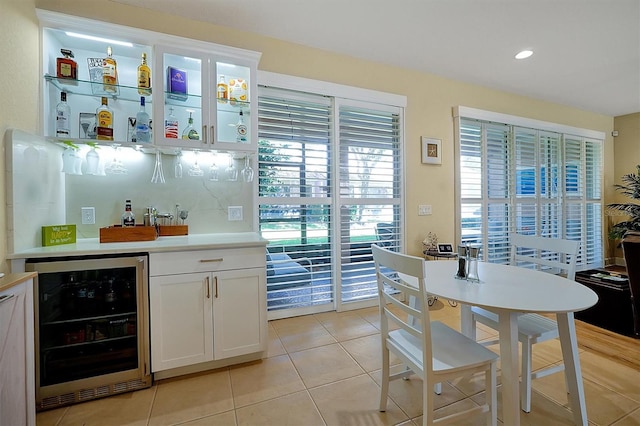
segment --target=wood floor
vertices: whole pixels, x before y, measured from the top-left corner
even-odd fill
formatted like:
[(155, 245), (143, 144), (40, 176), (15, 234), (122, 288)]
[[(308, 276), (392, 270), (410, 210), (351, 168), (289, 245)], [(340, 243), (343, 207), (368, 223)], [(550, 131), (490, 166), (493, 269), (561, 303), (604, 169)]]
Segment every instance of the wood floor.
[(593, 352), (596, 352), (619, 362), (640, 371), (640, 339), (636, 339), (618, 334), (576, 319), (576, 330), (579, 347), (588, 349)]

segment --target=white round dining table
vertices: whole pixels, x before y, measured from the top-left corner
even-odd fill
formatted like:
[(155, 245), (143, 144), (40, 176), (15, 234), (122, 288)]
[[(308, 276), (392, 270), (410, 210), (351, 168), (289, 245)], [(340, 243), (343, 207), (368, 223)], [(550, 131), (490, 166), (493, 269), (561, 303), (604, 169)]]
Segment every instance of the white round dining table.
[(516, 426), (520, 424), (518, 353), (518, 332), (517, 319), (520, 314), (530, 312), (556, 314), (571, 406), (576, 425), (588, 425), (573, 312), (586, 309), (594, 305), (598, 299), (597, 294), (584, 285), (557, 275), (526, 268), (482, 262), (478, 264), (479, 283), (455, 278), (459, 262), (443, 261), (425, 261), (426, 277), (426, 289), (428, 294), (461, 302), (461, 332), (468, 336), (472, 335), (472, 324), (470, 306), (479, 306), (497, 313), (499, 317), (499, 339), (501, 363), (503, 410), (503, 424)]

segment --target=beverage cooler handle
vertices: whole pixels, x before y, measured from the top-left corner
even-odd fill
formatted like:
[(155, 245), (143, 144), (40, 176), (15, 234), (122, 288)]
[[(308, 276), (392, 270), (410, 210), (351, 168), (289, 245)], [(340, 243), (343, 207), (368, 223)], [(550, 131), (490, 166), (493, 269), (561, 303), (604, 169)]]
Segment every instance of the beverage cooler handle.
[(10, 294), (12, 295), (6, 295), (0, 296), (0, 303), (4, 302), (11, 299), (16, 295), (14, 294)]
[(202, 128), (203, 140), (203, 144), (207, 144), (208, 143), (207, 138), (207, 132), (206, 125), (203, 125)]
[(206, 280), (207, 296), (206, 296), (209, 300), (210, 296), (210, 280), (208, 276), (207, 275)]
[(215, 287), (215, 296), (213, 297), (218, 298), (218, 280), (217, 276), (214, 277)]
[(210, 132), (211, 132), (210, 136), (211, 144), (213, 145), (215, 142), (215, 127), (216, 126), (212, 125), (210, 127)]

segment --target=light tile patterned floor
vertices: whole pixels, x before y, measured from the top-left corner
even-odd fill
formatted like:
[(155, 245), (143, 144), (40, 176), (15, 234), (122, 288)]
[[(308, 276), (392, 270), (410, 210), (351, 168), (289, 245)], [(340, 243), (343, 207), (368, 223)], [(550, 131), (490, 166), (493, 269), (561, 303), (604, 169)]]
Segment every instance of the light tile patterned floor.
[[(282, 426), (347, 425), (421, 425), (421, 382), (414, 376), (408, 381), (397, 380), (391, 383), (387, 412), (381, 413), (377, 410), (380, 378), (379, 322), (377, 307), (341, 313), (332, 312), (269, 322), (269, 343), (267, 357), (261, 361), (182, 378), (162, 381), (147, 389), (37, 414), (37, 426), (61, 425), (219, 425), (223, 426), (266, 425)], [(582, 349), (580, 355), (582, 365), (589, 421), (590, 425), (608, 425), (623, 426), (640, 425), (640, 373), (627, 366)], [(521, 413), (522, 425), (572, 425), (562, 372), (534, 381), (531, 414)], [(438, 417), (483, 402), (482, 383), (480, 378), (444, 384), (442, 395), (436, 397)], [(561, 361), (559, 342), (548, 342), (534, 346), (534, 370)], [(459, 330), (459, 309), (438, 300), (431, 310), (432, 317)], [(484, 327), (478, 334), (478, 339), (491, 339), (496, 333)], [(483, 425), (485, 419), (479, 418), (466, 424)], [(498, 391), (499, 415), (501, 419), (501, 399)]]

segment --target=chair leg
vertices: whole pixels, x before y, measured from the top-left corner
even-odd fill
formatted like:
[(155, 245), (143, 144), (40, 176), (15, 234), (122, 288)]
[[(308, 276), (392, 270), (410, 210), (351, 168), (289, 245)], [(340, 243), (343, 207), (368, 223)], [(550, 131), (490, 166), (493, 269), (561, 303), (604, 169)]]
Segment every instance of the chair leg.
[(423, 426), (432, 425), (434, 424), (434, 405), (435, 403), (434, 398), (434, 394), (431, 390), (431, 387), (429, 385), (429, 380), (423, 380)]
[(490, 405), (486, 420), (487, 426), (497, 426), (497, 383), (496, 362), (491, 363), (491, 367), (485, 373), (485, 385), (486, 403)]
[(380, 396), (379, 411), (383, 412), (386, 411), (388, 395), (389, 381), (390, 372), (389, 363), (389, 351), (387, 347), (383, 343), (382, 354), (382, 378)]
[(531, 395), (532, 381), (531, 377), (532, 373), (532, 346), (530, 341), (522, 342), (522, 358), (521, 381), (521, 387), (520, 391), (521, 395), (521, 410), (528, 413), (531, 411)]
[(442, 391), (442, 383), (438, 383), (434, 385), (433, 390), (435, 394), (440, 395), (441, 395)]

